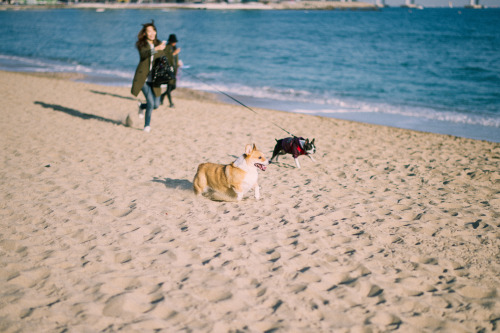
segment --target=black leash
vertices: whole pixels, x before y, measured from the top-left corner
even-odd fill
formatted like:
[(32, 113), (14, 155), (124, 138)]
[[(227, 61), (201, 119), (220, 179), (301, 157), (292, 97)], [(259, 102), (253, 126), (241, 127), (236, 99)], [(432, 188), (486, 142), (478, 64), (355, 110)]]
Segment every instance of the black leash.
[[(254, 113), (260, 116), (261, 115), (248, 106), (226, 93), (220, 90), (216, 87), (207, 82), (193, 74), (189, 73), (184, 69), (183, 72), (184, 73), (209, 86), (217, 91), (222, 94), (236, 102), (242, 106), (248, 109)], [(293, 137), (297, 137), (282, 127), (273, 122), (266, 119), (266, 120)]]

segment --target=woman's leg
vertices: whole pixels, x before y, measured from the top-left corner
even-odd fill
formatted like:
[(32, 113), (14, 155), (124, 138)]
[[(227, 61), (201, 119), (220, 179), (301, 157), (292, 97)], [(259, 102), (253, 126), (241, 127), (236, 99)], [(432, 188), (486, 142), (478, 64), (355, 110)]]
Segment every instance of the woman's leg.
[(170, 107), (174, 107), (174, 104), (172, 100), (171, 92), (176, 89), (176, 82), (177, 81), (173, 80), (173, 83), (169, 84), (165, 93), (167, 96), (169, 101), (169, 105)]
[(154, 92), (153, 92), (153, 96), (155, 96), (154, 99), (154, 109), (160, 108), (159, 107), (161, 104), (161, 95), (157, 97), (154, 94)]
[(166, 92), (169, 102), (169, 106), (172, 107), (174, 106), (173, 101), (172, 103), (171, 92), (173, 89), (172, 90), (172, 85), (168, 85), (167, 87), (167, 91)]
[(167, 86), (167, 90), (163, 93), (161, 94), (160, 99), (160, 104), (163, 105), (165, 97), (167, 94), (168, 88), (168, 84)]
[(172, 101), (171, 93), (175, 88), (176, 90), (176, 84), (174, 79), (174, 83), (170, 84), (168, 84), (165, 92), (161, 95), (161, 100), (160, 98), (161, 104), (162, 106), (166, 95), (168, 98), (170, 107), (174, 107), (174, 105)]
[(153, 109), (155, 109), (159, 107), (160, 103), (160, 98), (155, 96), (151, 85), (147, 83), (145, 83), (142, 89), (142, 91), (144, 94), (146, 98), (146, 105), (145, 124), (145, 128), (150, 126), (151, 117)]

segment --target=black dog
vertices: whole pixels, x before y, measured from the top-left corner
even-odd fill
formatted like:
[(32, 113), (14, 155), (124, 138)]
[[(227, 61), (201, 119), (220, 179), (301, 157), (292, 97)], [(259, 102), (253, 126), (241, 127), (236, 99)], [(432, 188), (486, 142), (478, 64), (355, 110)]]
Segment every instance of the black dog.
[(311, 140), (300, 137), (294, 137), (296, 136), (276, 140), (277, 142), (270, 160), (271, 162), (276, 156), (276, 161), (278, 161), (278, 156), (286, 154), (292, 154), (297, 168), (300, 168), (300, 164), (298, 160), (298, 156), (303, 155), (307, 156), (314, 162), (315, 162), (314, 158), (309, 154), (313, 154), (317, 151), (314, 143), (315, 139)]

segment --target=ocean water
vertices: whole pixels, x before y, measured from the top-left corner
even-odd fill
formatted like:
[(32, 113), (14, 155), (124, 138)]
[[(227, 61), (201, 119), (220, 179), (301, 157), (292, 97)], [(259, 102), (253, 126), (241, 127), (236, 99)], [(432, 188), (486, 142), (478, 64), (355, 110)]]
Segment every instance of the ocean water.
[(13, 11), (0, 11), (0, 70), (74, 72), (87, 74), (87, 81), (113, 85), (130, 85), (138, 60), (138, 54), (134, 44), (142, 24), (154, 19), (158, 29), (158, 37), (166, 40), (171, 32), (177, 35), (181, 49), (180, 57), (185, 65), (179, 74), (179, 86), (210, 91), (224, 91), (251, 107), (263, 107), (325, 116), (500, 142), (500, 9), (431, 8), (422, 10), (398, 8), (387, 8), (377, 11), (236, 11), (178, 10), (108, 10), (104, 11), (67, 9)]

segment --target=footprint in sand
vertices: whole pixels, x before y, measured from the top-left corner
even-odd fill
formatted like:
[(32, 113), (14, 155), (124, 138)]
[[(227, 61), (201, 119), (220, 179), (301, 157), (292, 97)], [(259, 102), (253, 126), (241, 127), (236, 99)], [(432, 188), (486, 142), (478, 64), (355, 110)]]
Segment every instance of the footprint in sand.
[(133, 316), (140, 313), (144, 313), (149, 311), (154, 308), (158, 300), (155, 295), (144, 295), (143, 293), (135, 292), (128, 293), (124, 293), (115, 295), (111, 297), (107, 300), (103, 309), (103, 315), (110, 317), (120, 317), (129, 315)]
[(496, 288), (492, 287), (482, 286), (466, 286), (457, 290), (458, 293), (463, 296), (468, 298), (475, 299), (486, 299), (495, 297), (497, 294)]
[(27, 288), (32, 288), (38, 285), (44, 284), (50, 276), (50, 270), (46, 268), (35, 268), (19, 272), (11, 273), (13, 277), (9, 281), (18, 285)]
[(115, 263), (118, 263), (123, 264), (131, 261), (132, 260), (132, 256), (131, 256), (130, 252), (122, 252), (124, 253), (119, 253), (115, 254)]
[(205, 290), (199, 294), (202, 297), (211, 302), (217, 303), (232, 298), (233, 296), (231, 292), (224, 288), (212, 288)]
[(115, 216), (121, 218), (121, 217), (125, 217), (132, 213), (134, 210), (134, 208), (128, 209), (115, 209), (111, 210), (111, 213)]
[(374, 324), (386, 327), (389, 327), (389, 329), (397, 329), (401, 323), (401, 319), (398, 317), (392, 314), (386, 312), (380, 311), (381, 312), (377, 312), (374, 316), (369, 319)]
[(375, 284), (368, 282), (361, 282), (359, 286), (359, 291), (362, 296), (367, 297), (374, 297), (378, 296), (382, 294), (384, 290), (379, 286)]

